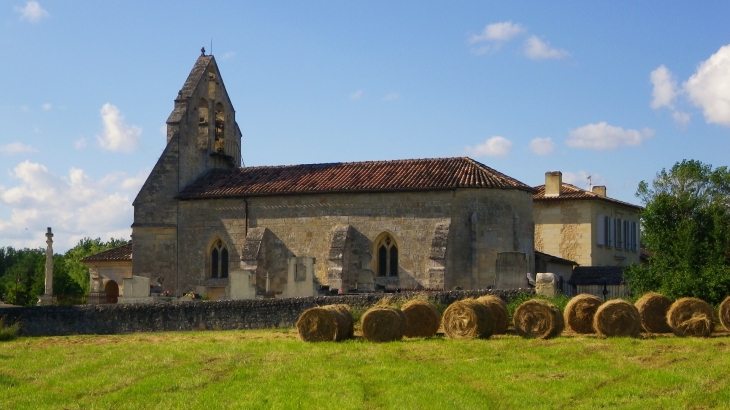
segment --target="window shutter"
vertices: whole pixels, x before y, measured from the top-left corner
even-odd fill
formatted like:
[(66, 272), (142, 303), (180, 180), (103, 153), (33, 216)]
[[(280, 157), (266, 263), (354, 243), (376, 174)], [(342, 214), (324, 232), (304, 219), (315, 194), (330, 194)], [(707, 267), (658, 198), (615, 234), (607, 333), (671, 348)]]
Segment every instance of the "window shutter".
[(622, 226), (622, 220), (620, 219), (616, 219), (616, 230), (615, 234), (616, 240), (616, 245), (615, 245), (617, 249), (622, 249), (623, 247)]
[(623, 225), (624, 248), (626, 250), (630, 250), (631, 246), (630, 223), (628, 220), (624, 220)]
[(597, 218), (597, 245), (600, 246), (605, 246), (606, 244), (605, 223), (605, 216), (603, 215), (598, 215)]
[(638, 227), (636, 222), (632, 222), (632, 241), (633, 239), (632, 250), (634, 251), (638, 251), (639, 237), (639, 232)]
[(615, 218), (610, 217), (608, 218), (609, 222), (608, 227), (609, 227), (608, 242), (608, 246), (610, 247), (614, 247), (615, 245)]

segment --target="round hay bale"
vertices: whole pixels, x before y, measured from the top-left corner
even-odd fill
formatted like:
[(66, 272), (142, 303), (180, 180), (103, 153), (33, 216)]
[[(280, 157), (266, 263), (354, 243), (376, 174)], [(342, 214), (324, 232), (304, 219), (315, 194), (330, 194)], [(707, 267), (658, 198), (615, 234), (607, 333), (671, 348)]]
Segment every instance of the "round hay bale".
[(352, 337), (354, 332), (354, 326), (352, 316), (348, 305), (340, 304), (311, 308), (302, 313), (297, 320), (296, 327), (301, 340), (310, 342), (331, 341), (341, 341)]
[(434, 336), (438, 330), (441, 320), (441, 316), (436, 308), (430, 302), (423, 300), (413, 300), (403, 305), (401, 309), (406, 319), (406, 326), (404, 336), (409, 337), (427, 337)]
[(593, 320), (596, 312), (603, 302), (599, 297), (589, 294), (581, 294), (572, 298), (567, 304), (564, 310), (564, 320), (566, 327), (576, 333), (585, 334), (595, 333), (593, 326)]
[(564, 319), (559, 309), (553, 304), (545, 300), (539, 299), (531, 299), (518, 306), (514, 313), (513, 320), (516, 332), (522, 337), (547, 339), (558, 336), (564, 330)]
[(493, 334), (505, 334), (509, 324), (509, 313), (507, 309), (507, 304), (499, 296), (493, 295), (488, 295), (475, 299), (480, 303), (484, 304), (491, 310), (494, 321), (494, 325)]
[(638, 310), (634, 305), (624, 300), (616, 299), (605, 303), (598, 308), (594, 317), (593, 326), (597, 333), (604, 336), (625, 336), (636, 337), (640, 334), (641, 328), (641, 322)]
[(719, 320), (722, 325), (726, 330), (730, 330), (730, 297), (728, 297), (719, 305)]
[(366, 340), (373, 342), (384, 342), (401, 340), (404, 334), (406, 326), (406, 318), (401, 310), (387, 306), (374, 306), (367, 311), (361, 318), (361, 328), (363, 336)]
[(673, 303), (667, 313), (667, 321), (673, 332), (678, 336), (684, 336), (707, 337), (711, 334), (714, 326), (714, 312), (711, 306), (703, 300), (696, 298), (681, 298)]
[(494, 326), (494, 319), (490, 307), (473, 299), (464, 299), (453, 303), (445, 310), (443, 317), (443, 323), (444, 331), (449, 338), (456, 339), (465, 339), (486, 338), (492, 335)]
[(665, 296), (658, 293), (650, 292), (641, 297), (634, 305), (639, 312), (642, 328), (649, 333), (671, 333), (672, 329), (667, 322), (667, 313), (672, 304), (671, 300)]

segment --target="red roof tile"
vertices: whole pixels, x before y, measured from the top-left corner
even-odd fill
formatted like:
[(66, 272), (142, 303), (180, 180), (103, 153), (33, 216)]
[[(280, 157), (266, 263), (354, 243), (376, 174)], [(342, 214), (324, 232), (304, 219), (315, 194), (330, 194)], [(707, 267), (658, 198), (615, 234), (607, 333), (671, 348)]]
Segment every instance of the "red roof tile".
[(469, 158), (460, 157), (456, 158), (421, 159), (296, 165), (290, 166), (271, 166), (215, 170), (211, 171), (183, 190), (177, 198), (183, 199), (216, 198), (327, 193), (385, 192), (402, 191), (449, 190), (460, 188), (481, 188), (516, 189), (534, 193), (535, 190), (523, 183)]
[(545, 197), (545, 185), (537, 186), (533, 188), (538, 192), (533, 195), (533, 201), (552, 201), (575, 200), (593, 200), (593, 199), (605, 201), (633, 208), (640, 210), (642, 207), (629, 203), (606, 197), (601, 196), (592, 192), (584, 190), (573, 185), (565, 183), (562, 183), (559, 196), (555, 197)]
[(125, 245), (115, 248), (104, 251), (87, 257), (82, 259), (81, 262), (113, 261), (132, 261), (132, 243), (131, 241)]

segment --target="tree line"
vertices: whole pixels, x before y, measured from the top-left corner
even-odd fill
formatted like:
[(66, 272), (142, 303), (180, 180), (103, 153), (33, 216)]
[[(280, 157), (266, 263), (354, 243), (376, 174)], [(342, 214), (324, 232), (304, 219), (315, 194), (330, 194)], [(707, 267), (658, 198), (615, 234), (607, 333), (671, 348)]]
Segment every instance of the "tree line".
[[(38, 297), (44, 293), (45, 283), (45, 267), (46, 257), (44, 248), (28, 249), (30, 248), (18, 249), (9, 246), (0, 248), (0, 296), (5, 303), (26, 306), (33, 306), (37, 303)], [(53, 254), (53, 295), (60, 295), (81, 297), (87, 295), (89, 290), (89, 269), (79, 261), (85, 257), (126, 244), (127, 240), (113, 238), (106, 242), (98, 238), (94, 239), (84, 238), (75, 246), (63, 254)]]
[(644, 181), (640, 182), (636, 195), (643, 203), (644, 209), (640, 213), (642, 229), (641, 240), (642, 246), (650, 252), (649, 263), (645, 265), (634, 265), (624, 271), (624, 276), (633, 292), (639, 294), (654, 290), (671, 298), (696, 297), (717, 305), (730, 294), (730, 172), (726, 166), (716, 168), (695, 160), (685, 160), (675, 164), (672, 168), (660, 171), (651, 183)]

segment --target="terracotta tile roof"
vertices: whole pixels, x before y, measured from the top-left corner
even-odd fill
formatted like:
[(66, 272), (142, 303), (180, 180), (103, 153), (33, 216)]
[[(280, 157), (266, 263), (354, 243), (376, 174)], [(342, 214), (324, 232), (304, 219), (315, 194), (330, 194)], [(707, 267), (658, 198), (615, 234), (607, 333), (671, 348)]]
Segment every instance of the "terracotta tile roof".
[(604, 197), (589, 191), (587, 191), (570, 184), (562, 183), (559, 197), (545, 197), (545, 185), (540, 185), (533, 188), (538, 192), (533, 195), (533, 201), (553, 201), (576, 200), (592, 200), (594, 199), (618, 204), (639, 210), (643, 209), (642, 207), (608, 197)]
[(132, 261), (132, 243), (131, 241), (125, 245), (115, 248), (104, 251), (87, 257), (82, 259), (81, 262), (115, 261)]
[(270, 166), (216, 170), (211, 171), (179, 193), (178, 199), (218, 198), (327, 193), (381, 192), (404, 191), (449, 190), (460, 188), (480, 188), (517, 189), (532, 193), (536, 191), (525, 184), (469, 158), (459, 157), (455, 158), (422, 159), (315, 164), (284, 166)]

